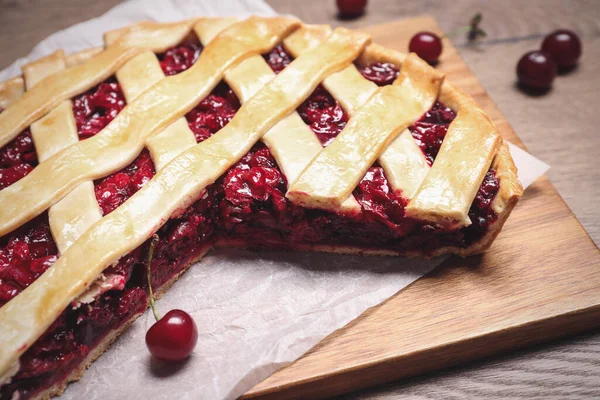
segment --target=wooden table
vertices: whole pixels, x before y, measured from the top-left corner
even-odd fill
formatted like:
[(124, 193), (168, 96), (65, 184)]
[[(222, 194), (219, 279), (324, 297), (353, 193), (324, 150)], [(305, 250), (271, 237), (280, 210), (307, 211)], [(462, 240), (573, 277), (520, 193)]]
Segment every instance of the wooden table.
[[(531, 152), (552, 166), (548, 176), (596, 243), (600, 243), (600, 212), (595, 200), (600, 197), (600, 175), (594, 162), (600, 158), (600, 135), (597, 131), (597, 113), (600, 88), (600, 1), (526, 1), (478, 2), (474, 0), (434, 1), (370, 0), (368, 14), (354, 21), (336, 20), (334, 0), (267, 0), (277, 12), (295, 14), (306, 22), (357, 27), (424, 14), (432, 14), (446, 31), (466, 24), (473, 13), (482, 11), (488, 38), (480, 45), (472, 48), (459, 38), (454, 39), (459, 51)], [(600, 331), (582, 336), (419, 378), (346, 396), (342, 399), (390, 399), (402, 396), (420, 398), (531, 398), (600, 398)], [(57, 30), (101, 14), (120, 1), (106, 0), (85, 3), (71, 0), (0, 0), (0, 68), (28, 53), (35, 43)], [(583, 42), (584, 56), (578, 69), (556, 80), (553, 90), (545, 96), (531, 97), (516, 90), (514, 70), (519, 57), (526, 51), (538, 48), (545, 33), (560, 27), (569, 28), (578, 32)]]

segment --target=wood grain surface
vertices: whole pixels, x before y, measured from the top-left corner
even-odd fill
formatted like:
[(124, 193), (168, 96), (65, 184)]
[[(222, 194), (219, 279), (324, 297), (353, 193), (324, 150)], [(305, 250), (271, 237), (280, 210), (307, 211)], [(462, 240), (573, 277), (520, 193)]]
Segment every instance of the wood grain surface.
[[(456, 41), (459, 52), (531, 152), (552, 165), (549, 178), (596, 242), (600, 242), (600, 212), (596, 200), (600, 194), (600, 176), (594, 166), (600, 155), (600, 142), (597, 130), (597, 101), (600, 90), (600, 1), (510, 0), (499, 2), (471, 0), (454, 0), (450, 2), (439, 0), (404, 1), (394, 0), (369, 0), (369, 10), (365, 16), (355, 21), (336, 20), (334, 0), (267, 0), (278, 12), (295, 14), (307, 22), (349, 26), (354, 28), (424, 14), (432, 14), (445, 31), (464, 25), (475, 11), (482, 11), (488, 38), (478, 46), (469, 46), (460, 40)], [(339, 399), (455, 398), (600, 398), (600, 330), (593, 333), (540, 346), (530, 350), (514, 352), (468, 365), (343, 396)], [(0, 0), (0, 68), (8, 65), (16, 58), (27, 54), (35, 43), (55, 31), (96, 16), (118, 3), (114, 0), (83, 1), (73, 0)], [(584, 49), (582, 61), (578, 69), (556, 80), (553, 91), (542, 97), (529, 97), (514, 88), (514, 68), (519, 57), (526, 51), (537, 48), (543, 35), (559, 27), (572, 28), (580, 34)], [(550, 238), (539, 238), (552, 246), (554, 236), (563, 236), (560, 229)], [(536, 194), (529, 190), (517, 212)], [(509, 225), (507, 229), (526, 229), (522, 227)], [(471, 271), (472, 267), (467, 265), (460, 270)], [(576, 250), (561, 248), (562, 253)], [(490, 290), (497, 290), (493, 283)]]

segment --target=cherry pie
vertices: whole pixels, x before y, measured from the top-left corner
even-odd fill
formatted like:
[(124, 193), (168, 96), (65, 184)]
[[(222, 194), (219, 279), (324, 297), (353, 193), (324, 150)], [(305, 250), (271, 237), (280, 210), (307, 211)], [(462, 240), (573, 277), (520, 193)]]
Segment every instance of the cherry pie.
[(444, 80), (444, 75), (418, 58), (371, 44), (368, 35), (341, 28), (303, 25), (295, 19), (253, 17), (241, 22), (231, 19), (196, 19), (167, 24), (143, 23), (105, 34), (106, 49), (93, 49), (67, 57), (61, 50), (23, 67), (23, 75), (0, 85), (0, 254), (0, 398), (46, 398), (61, 393), (148, 305), (144, 262), (150, 237), (156, 232), (160, 238), (152, 265), (152, 280), (160, 295), (194, 262), (216, 245), (367, 254), (422, 256), (453, 254), (467, 256), (489, 248), (522, 193), (513, 161), (495, 126), (472, 99)]

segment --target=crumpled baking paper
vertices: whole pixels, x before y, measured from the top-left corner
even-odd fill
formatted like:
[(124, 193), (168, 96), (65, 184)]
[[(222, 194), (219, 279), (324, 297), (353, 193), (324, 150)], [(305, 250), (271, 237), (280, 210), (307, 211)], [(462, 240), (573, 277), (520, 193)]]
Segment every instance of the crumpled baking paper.
[[(195, 318), (199, 331), (199, 341), (193, 355), (181, 365), (166, 365), (151, 358), (145, 346), (145, 334), (154, 321), (151, 312), (147, 312), (94, 363), (80, 381), (70, 385), (63, 396), (75, 399), (93, 399), (152, 398), (156, 400), (176, 398), (183, 399), (235, 399), (277, 370), (291, 363), (329, 334), (345, 325), (369, 308), (385, 300), (441, 263), (442, 258), (430, 260), (412, 260), (400, 258), (345, 256), (333, 254), (304, 253), (246, 252), (238, 250), (215, 250), (190, 269), (157, 304), (162, 313), (174, 308), (185, 309)], [(121, 4), (102, 16), (74, 26), (54, 34), (37, 45), (28, 57), (19, 60), (0, 73), (0, 82), (20, 73), (20, 66), (60, 48), (72, 53), (91, 47), (102, 45), (102, 33), (141, 20), (174, 21), (196, 16), (247, 16), (251, 14), (274, 15), (274, 11), (261, 0), (205, 0), (201, 1), (165, 0), (135, 0)], [(547, 170), (548, 166), (515, 146), (510, 146), (523, 185), (527, 186)]]

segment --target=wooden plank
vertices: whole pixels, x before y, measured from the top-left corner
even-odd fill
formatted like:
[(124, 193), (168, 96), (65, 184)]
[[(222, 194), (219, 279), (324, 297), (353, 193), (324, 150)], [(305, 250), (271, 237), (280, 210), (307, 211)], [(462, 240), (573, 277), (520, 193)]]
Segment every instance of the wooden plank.
[[(600, 252), (547, 179), (542, 177), (525, 194), (491, 249), (483, 255), (464, 259), (450, 259), (434, 271), (380, 305), (368, 310), (356, 320), (326, 338), (313, 349), (289, 367), (279, 371), (249, 391), (244, 397), (266, 399), (322, 398), (450, 366), (600, 326)], [(438, 67), (447, 73), (449, 79), (473, 96), (498, 126), (504, 137), (524, 148), (522, 143), (450, 42), (446, 41), (442, 60)], [(441, 31), (433, 19), (425, 17), (373, 26), (365, 29), (379, 44), (404, 51), (411, 35), (420, 30)]]

